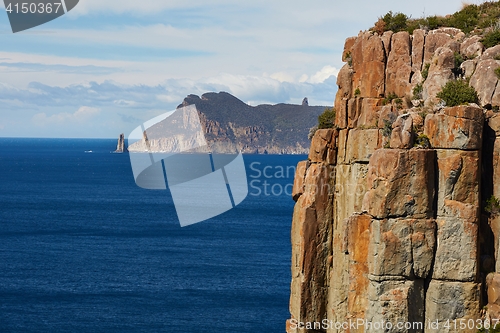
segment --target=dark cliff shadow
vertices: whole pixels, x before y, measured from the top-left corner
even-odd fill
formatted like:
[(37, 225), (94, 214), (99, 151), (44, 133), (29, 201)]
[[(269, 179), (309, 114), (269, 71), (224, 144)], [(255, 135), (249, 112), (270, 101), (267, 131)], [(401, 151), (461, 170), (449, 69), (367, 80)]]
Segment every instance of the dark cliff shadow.
[[(495, 270), (495, 238), (491, 227), (489, 223), (489, 214), (484, 209), (486, 205), (486, 201), (493, 195), (493, 162), (494, 146), (496, 138), (495, 131), (485, 122), (483, 133), (483, 141), (481, 161), (481, 196), (480, 200), (481, 204), (480, 211), (479, 234), (479, 247), (478, 260), (480, 272), (479, 276), (484, 287), (487, 274)], [(487, 297), (486, 288), (482, 287), (482, 297), (483, 303), (487, 303)]]

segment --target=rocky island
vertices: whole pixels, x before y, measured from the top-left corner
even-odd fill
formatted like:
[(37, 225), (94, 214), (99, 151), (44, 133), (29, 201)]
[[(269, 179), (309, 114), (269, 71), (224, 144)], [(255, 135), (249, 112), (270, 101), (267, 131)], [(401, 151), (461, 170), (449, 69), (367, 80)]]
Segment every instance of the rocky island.
[(343, 55), (344, 66), (338, 76), (338, 90), (335, 100), (336, 113), (333, 128), (318, 130), (313, 137), (308, 159), (298, 164), (292, 196), (296, 202), (292, 225), (292, 277), (290, 303), (291, 318), (287, 322), (287, 333), (308, 332), (489, 332), (498, 332), (492, 328), (500, 317), (500, 202), (500, 84), (500, 45), (491, 45), (486, 38), (498, 30), (491, 28), (473, 30), (450, 27), (424, 28), (409, 32), (404, 29), (398, 32), (373, 29), (346, 40)]

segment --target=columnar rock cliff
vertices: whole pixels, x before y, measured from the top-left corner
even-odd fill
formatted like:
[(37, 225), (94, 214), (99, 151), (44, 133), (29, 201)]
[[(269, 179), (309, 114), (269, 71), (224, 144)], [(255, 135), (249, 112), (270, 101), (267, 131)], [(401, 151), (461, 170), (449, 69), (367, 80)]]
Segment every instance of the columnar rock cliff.
[[(443, 28), (432, 31), (417, 30), (411, 35), (406, 32), (377, 34), (367, 31), (346, 40), (343, 59), (346, 63), (338, 75), (339, 89), (335, 99), (336, 127), (317, 131), (312, 140), (308, 161), (299, 162), (295, 178), (293, 196), (296, 201), (292, 226), (292, 276), (290, 306), (291, 318), (287, 323), (287, 332), (477, 332), (485, 319), (500, 319), (500, 258), (499, 253), (500, 221), (494, 201), (485, 210), (485, 201), (493, 196), (500, 199), (500, 113), (493, 112), (500, 104), (500, 87), (495, 70), (499, 65), (500, 46), (485, 50), (478, 37), (467, 37), (458, 29)], [(437, 96), (447, 81), (470, 76), (470, 85), (478, 91), (479, 103), (447, 108)], [(467, 60), (458, 67), (455, 58), (459, 53)], [(422, 85), (421, 96), (413, 93), (416, 85)]]

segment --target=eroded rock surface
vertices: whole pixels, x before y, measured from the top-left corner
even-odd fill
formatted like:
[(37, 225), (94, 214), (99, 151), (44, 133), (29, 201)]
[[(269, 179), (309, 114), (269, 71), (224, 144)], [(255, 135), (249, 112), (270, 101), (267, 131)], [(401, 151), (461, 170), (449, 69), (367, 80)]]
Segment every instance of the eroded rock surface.
[[(336, 128), (318, 133), (312, 141), (309, 160), (301, 163), (294, 185), (295, 206), (292, 235), (292, 292), (290, 303), (292, 319), (303, 321), (324, 320), (340, 323), (359, 320), (365, 322), (420, 322), (424, 326), (411, 328), (343, 327), (314, 330), (288, 328), (288, 332), (334, 333), (377, 332), (478, 332), (477, 328), (443, 327), (446, 321), (482, 320), (500, 317), (500, 205), (486, 204), (491, 197), (500, 198), (500, 115), (494, 111), (500, 104), (500, 91), (494, 70), (500, 66), (498, 46), (486, 50), (478, 37), (467, 37), (458, 29), (442, 28), (434, 31), (415, 30), (412, 36), (405, 33), (385, 33), (381, 36), (372, 32), (364, 32), (347, 40), (343, 57), (347, 63), (338, 74), (339, 89), (335, 101), (337, 111)], [(448, 80), (462, 79), (463, 74), (471, 76), (470, 83), (478, 92), (479, 104), (446, 107), (436, 96)], [(422, 97), (412, 104), (414, 86), (422, 84)], [(469, 59), (456, 68), (455, 56), (459, 53)], [(320, 184), (329, 184), (327, 193), (319, 193)], [(439, 328), (427, 324), (438, 321)], [(428, 70), (427, 79), (422, 73)]]

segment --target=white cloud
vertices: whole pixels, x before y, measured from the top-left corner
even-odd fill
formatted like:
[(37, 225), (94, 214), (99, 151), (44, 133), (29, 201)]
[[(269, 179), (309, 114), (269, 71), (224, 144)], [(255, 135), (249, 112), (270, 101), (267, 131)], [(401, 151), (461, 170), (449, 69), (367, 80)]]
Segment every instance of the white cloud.
[(293, 76), (291, 74), (283, 72), (279, 72), (277, 73), (271, 74), (270, 77), (280, 82), (293, 82), (295, 81)]
[(36, 126), (45, 126), (49, 124), (61, 124), (72, 118), (72, 115), (69, 113), (61, 113), (49, 116), (48, 117), (46, 113), (42, 112), (43, 113), (37, 113), (37, 114), (33, 116), (32, 121)]
[(15, 88), (0, 85), (1, 100), (13, 108), (24, 108), (28, 106), (34, 109), (61, 107), (65, 109), (78, 107), (82, 105), (92, 106), (94, 109), (82, 108), (73, 114), (66, 111), (55, 114), (42, 110), (38, 113), (47, 113), (36, 116), (40, 123), (55, 122), (67, 122), (73, 120), (83, 119), (84, 114), (94, 115), (102, 108), (119, 110), (132, 109), (138, 110), (163, 109), (171, 110), (181, 103), (184, 97), (190, 94), (196, 94), (200, 95), (206, 92), (213, 92), (226, 91), (245, 101), (259, 101), (263, 103), (298, 103), (307, 95), (312, 103), (327, 105), (333, 100), (336, 91), (335, 78), (336, 69), (331, 66), (325, 66), (321, 70), (312, 72), (311, 79), (298, 81), (294, 79), (293, 75), (285, 72), (271, 75), (239, 75), (223, 73), (198, 79), (168, 79), (156, 85), (136, 84), (126, 84), (109, 80), (102, 82), (86, 82), (62, 87), (34, 82), (30, 83), (27, 88)]
[(189, 28), (179, 29), (167, 24), (159, 23), (158, 24), (142, 25), (111, 26), (104, 30), (88, 28), (84, 29), (67, 29), (54, 31), (54, 37), (58, 38), (71, 39), (77, 38), (80, 42), (89, 42), (103, 44), (137, 46), (161, 47), (160, 41), (167, 40), (171, 43), (170, 47), (177, 47), (175, 48), (187, 47), (190, 49), (198, 49), (200, 45), (192, 44), (196, 39), (194, 33), (210, 35), (208, 34), (218, 33), (217, 37), (223, 37), (229, 35), (235, 35), (235, 32), (225, 31), (219, 28), (201, 29)]
[(325, 66), (321, 70), (316, 73), (309, 79), (306, 81), (313, 84), (322, 83), (326, 80), (332, 76), (337, 76), (339, 71), (338, 69), (329, 65)]
[[(292, 74), (285, 72), (279, 72), (271, 74), (269, 77), (282, 83), (286, 82), (291, 83), (297, 82), (302, 83), (320, 84), (324, 82), (328, 79), (333, 76), (337, 76), (339, 71), (337, 68), (329, 65), (327, 65), (317, 72), (310, 76), (307, 74), (302, 74), (297, 81)], [(266, 73), (264, 73), (264, 77), (268, 77)]]
[(77, 111), (73, 113), (63, 112), (51, 115), (48, 115), (44, 112), (39, 113), (35, 114), (32, 118), (32, 122), (37, 126), (58, 125), (72, 125), (72, 124), (85, 122), (92, 118), (101, 111), (97, 108), (85, 106), (81, 106)]
[(304, 83), (302, 82), (307, 82), (307, 81), (309, 77), (307, 74), (304, 74), (299, 78), (299, 82)]
[(162, 102), (169, 103), (180, 103), (183, 97), (176, 94), (170, 95), (162, 94), (156, 96), (156, 99)]
[[(74, 16), (88, 14), (94, 14), (97, 12), (106, 12), (123, 13), (125, 12), (138, 14), (155, 13), (170, 9), (186, 7), (186, 1), (178, 0), (161, 1), (155, 0), (143, 0), (139, 1), (133, 0), (108, 0), (104, 1), (100, 0), (81, 0), (78, 5), (70, 14)], [(190, 6), (201, 6), (206, 4), (206, 2), (198, 0), (190, 0)], [(232, 1), (212, 1), (211, 4), (224, 3), (229, 3)]]
[(114, 104), (118, 106), (132, 107), (137, 106), (137, 103), (134, 101), (130, 100), (126, 100), (120, 99), (121, 100), (117, 100), (113, 101)]
[[(257, 8), (264, 8), (277, 20), (287, 20), (296, 24), (298, 22), (309, 25), (317, 24), (332, 19), (343, 20), (347, 17), (365, 23), (367, 19), (375, 22), (376, 15), (382, 15), (389, 10), (404, 12), (415, 17), (421, 15), (425, 10), (427, 15), (439, 14), (444, 15), (460, 9), (463, 0), (452, 0), (445, 2), (437, 2), (433, 0), (423, 0), (416, 2), (395, 2), (391, 0), (368, 1), (364, 0), (352, 0), (348, 2), (339, 3), (328, 0), (316, 0), (312, 2), (307, 2), (296, 0), (277, 0), (273, 1), (257, 0), (250, 2), (244, 2), (236, 0), (211, 0), (208, 6), (206, 1), (200, 0), (170, 0), (166, 1), (150, 0), (143, 0), (139, 1), (133, 0), (81, 0), (77, 6), (68, 15), (75, 17), (83, 15), (95, 15), (101, 13), (113, 13), (118, 14), (127, 13), (139, 16), (164, 12), (168, 15), (169, 11), (179, 9), (190, 9), (195, 10), (201, 8), (205, 11), (216, 10), (223, 8), (230, 7), (233, 12), (239, 12), (249, 16)], [(266, 21), (260, 19), (259, 24)]]
[(81, 106), (73, 115), (73, 116), (76, 120), (80, 121), (84, 121), (96, 115), (100, 112), (100, 109), (92, 107), (85, 106)]
[(29, 53), (13, 52), (0, 51), (1, 62), (14, 65), (19, 63), (30, 64), (35, 64), (40, 66), (45, 65), (49, 65), (54, 66), (59, 65), (72, 66), (76, 67), (81, 66), (93, 66), (111, 68), (119, 69), (120, 68), (129, 66), (133, 63), (128, 61), (105, 60), (69, 57), (53, 55), (33, 54)]
[(303, 95), (305, 90), (309, 90), (309, 87), (301, 86), (290, 82), (284, 81), (271, 77), (247, 75), (235, 75), (224, 73), (216, 76), (199, 80), (193, 83), (195, 90), (204, 92), (209, 91), (226, 91), (234, 95), (244, 101), (261, 101), (264, 103), (276, 103), (291, 102), (296, 95)]

